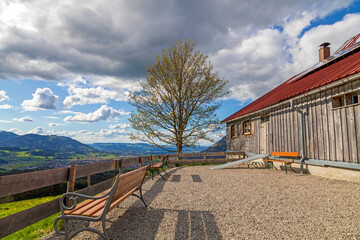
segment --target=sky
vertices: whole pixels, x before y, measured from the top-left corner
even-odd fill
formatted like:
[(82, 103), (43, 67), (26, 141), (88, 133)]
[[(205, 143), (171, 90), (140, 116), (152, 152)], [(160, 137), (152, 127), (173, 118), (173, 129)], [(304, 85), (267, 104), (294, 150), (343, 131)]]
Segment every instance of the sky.
[[(60, 1), (40, 0), (1, 0), (0, 5), (0, 130), (23, 134), (32, 133), (49, 135), (53, 134), (71, 137), (84, 143), (105, 142), (130, 142), (126, 130), (131, 131), (128, 120), (131, 111), (136, 110), (127, 103), (127, 93), (138, 86), (139, 81), (143, 81), (146, 69), (164, 49), (173, 47), (176, 40), (190, 39), (197, 42), (196, 47), (202, 54), (207, 55), (215, 70), (224, 79), (229, 81), (227, 89), (230, 93), (222, 99), (222, 107), (216, 112), (221, 121), (296, 74), (318, 62), (318, 45), (329, 41), (332, 54), (347, 40), (360, 32), (360, 0), (307, 0), (297, 1), (271, 0), (267, 1), (257, 0), (200, 0), (196, 1), (182, 0), (134, 0), (130, 1), (94, 0), (64, 0)], [(225, 135), (225, 125), (216, 138)]]

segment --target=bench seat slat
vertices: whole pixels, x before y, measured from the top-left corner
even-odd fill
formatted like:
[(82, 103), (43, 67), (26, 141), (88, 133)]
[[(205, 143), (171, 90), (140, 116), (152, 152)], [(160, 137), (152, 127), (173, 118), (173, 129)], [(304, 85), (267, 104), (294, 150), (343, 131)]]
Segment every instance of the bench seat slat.
[(299, 156), (298, 152), (272, 152), (271, 156), (272, 154), (272, 156), (276, 156), (291, 157), (297, 157)]
[(109, 198), (107, 196), (106, 198), (94, 200), (87, 200), (82, 203), (84, 203), (81, 207), (77, 207), (74, 209), (70, 211), (66, 211), (65, 214), (68, 215), (84, 215), (89, 216), (86, 212), (95, 207), (98, 206), (104, 202)]
[(265, 159), (265, 161), (274, 162), (286, 163), (286, 164), (290, 163), (294, 163), (291, 161), (287, 161), (277, 160), (269, 159)]
[(154, 169), (158, 169), (158, 168), (162, 167), (163, 163), (158, 163), (154, 164), (150, 167)]
[[(124, 200), (133, 193), (137, 190), (137, 187), (133, 189), (124, 195), (117, 199), (112, 202), (108, 210), (109, 213), (112, 210)], [(103, 210), (104, 209), (102, 209), (98, 211), (93, 214), (92, 217), (97, 217), (101, 215)]]
[(102, 201), (100, 202), (99, 203), (99, 204), (94, 206), (81, 214), (81, 215), (88, 216), (93, 216), (94, 213), (100, 210), (102, 211), (100, 212), (102, 212), (104, 208), (107, 201)]
[[(82, 212), (86, 211), (86, 209), (91, 207), (97, 204), (98, 204), (98, 200), (94, 199), (88, 199), (78, 204), (73, 210), (69, 210), (65, 211), (65, 214), (68, 215), (72, 214), (73, 215), (78, 215), (82, 214), (76, 211), (83, 210)], [(109, 191), (111, 189), (108, 189), (96, 195), (96, 197), (100, 197)], [(107, 197), (106, 198), (107, 200)]]

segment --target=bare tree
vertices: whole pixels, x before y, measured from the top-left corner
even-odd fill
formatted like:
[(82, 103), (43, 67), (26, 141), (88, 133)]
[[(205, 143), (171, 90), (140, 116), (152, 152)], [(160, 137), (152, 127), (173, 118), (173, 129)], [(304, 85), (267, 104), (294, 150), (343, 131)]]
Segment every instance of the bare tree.
[(130, 138), (144, 141), (162, 148), (169, 151), (165, 145), (175, 145), (177, 149), (177, 153), (181, 153), (184, 146), (190, 147), (195, 145), (200, 140), (213, 140), (211, 134), (220, 129), (219, 121), (215, 113), (221, 104), (218, 100), (227, 93), (224, 90), (227, 81), (221, 79), (217, 73), (213, 71), (213, 65), (208, 61), (208, 57), (203, 55), (197, 50), (194, 49), (196, 43), (186, 40), (185, 42), (177, 41), (172, 49), (163, 49), (162, 54), (158, 56), (151, 67), (147, 67), (146, 81), (140, 81), (140, 89), (134, 91), (129, 94), (129, 103), (137, 108), (136, 112), (131, 112), (130, 123), (135, 132), (129, 132)]

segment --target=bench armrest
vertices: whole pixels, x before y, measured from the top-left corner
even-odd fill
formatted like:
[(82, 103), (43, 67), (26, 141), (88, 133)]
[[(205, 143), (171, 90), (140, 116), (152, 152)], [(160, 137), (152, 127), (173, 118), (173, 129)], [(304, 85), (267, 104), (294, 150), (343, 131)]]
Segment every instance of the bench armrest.
[[(94, 199), (94, 200), (99, 199), (105, 198), (106, 196), (110, 195), (110, 194), (113, 189), (112, 187), (109, 191), (102, 195), (97, 197), (95, 196), (91, 196), (83, 194), (72, 192), (70, 192), (63, 194), (59, 201), (60, 203), (60, 209), (61, 211), (66, 210), (73, 210), (76, 206), (78, 204), (77, 201), (79, 198)], [(68, 197), (70, 197), (67, 199), (72, 200), (72, 206), (68, 207), (64, 204), (64, 200)]]

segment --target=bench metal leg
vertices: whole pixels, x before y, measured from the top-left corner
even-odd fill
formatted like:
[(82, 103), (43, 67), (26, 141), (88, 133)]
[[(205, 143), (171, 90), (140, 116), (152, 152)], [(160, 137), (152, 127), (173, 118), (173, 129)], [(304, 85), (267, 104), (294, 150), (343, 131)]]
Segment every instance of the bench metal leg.
[[(93, 221), (89, 219), (91, 218), (84, 217), (81, 219), (75, 217), (69, 216), (59, 216), (54, 222), (54, 230), (58, 233), (62, 235), (64, 235), (66, 240), (71, 239), (76, 235), (81, 232), (86, 231), (90, 231), (96, 233), (106, 240), (110, 240), (110, 239), (105, 227), (105, 215), (104, 218), (100, 220), (104, 221), (103, 222), (103, 227), (104, 233), (103, 233), (96, 229), (89, 227), (89, 221)], [(81, 221), (81, 223), (84, 223), (84, 226), (76, 230), (72, 227), (70, 227), (68, 222), (67, 221), (71, 219), (73, 219), (77, 221)], [(64, 226), (64, 231), (59, 230), (56, 225), (59, 220), (63, 220)], [(94, 220), (97, 221), (99, 220)]]
[(146, 208), (148, 207), (143, 197), (142, 190), (140, 186), (139, 193), (140, 191), (140, 196), (134, 193), (132, 195), (139, 198), (144, 204)]
[(108, 233), (106, 228), (105, 217), (102, 219), (102, 223), (103, 231), (105, 235), (106, 239), (110, 240), (110, 238), (109, 233)]
[(160, 174), (162, 173), (159, 171), (158, 170), (157, 174), (160, 175), (163, 180), (165, 180), (164, 176)]
[(288, 165), (284, 163), (285, 172), (287, 175), (287, 168), (286, 165)]
[(295, 173), (297, 172), (291, 167), (291, 164), (289, 164), (290, 169)]

